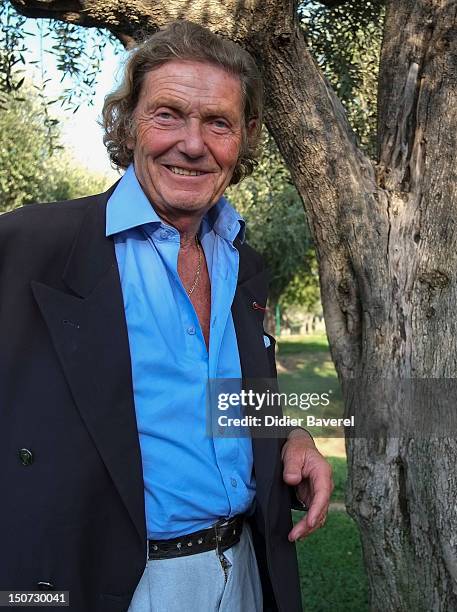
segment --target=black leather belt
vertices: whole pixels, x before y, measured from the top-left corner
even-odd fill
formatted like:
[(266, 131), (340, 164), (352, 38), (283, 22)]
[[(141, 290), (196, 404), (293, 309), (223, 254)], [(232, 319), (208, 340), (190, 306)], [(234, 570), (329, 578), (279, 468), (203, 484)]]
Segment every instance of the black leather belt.
[(216, 550), (221, 553), (238, 543), (242, 532), (244, 519), (243, 515), (239, 515), (228, 520), (222, 519), (210, 527), (190, 534), (166, 540), (148, 540), (148, 556), (149, 560), (165, 559), (186, 556), (212, 550)]

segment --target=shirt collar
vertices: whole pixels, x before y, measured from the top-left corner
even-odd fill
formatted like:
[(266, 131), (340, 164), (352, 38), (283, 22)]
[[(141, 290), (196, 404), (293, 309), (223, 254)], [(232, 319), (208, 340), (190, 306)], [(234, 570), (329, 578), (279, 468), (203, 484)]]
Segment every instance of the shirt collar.
[[(133, 163), (127, 169), (107, 203), (106, 222), (106, 236), (110, 236), (132, 228), (147, 224), (155, 224), (160, 225), (162, 221), (144, 193), (135, 173)], [(231, 242), (237, 237), (243, 242), (245, 235), (245, 222), (225, 197), (221, 197), (218, 201), (208, 212), (203, 221), (204, 228), (212, 229), (223, 238)]]
[(203, 232), (205, 226), (213, 229), (215, 233), (232, 243), (238, 237), (243, 244), (245, 237), (245, 222), (244, 220), (225, 197), (221, 197), (215, 205), (208, 211), (203, 220)]
[(156, 223), (160, 224), (161, 220), (150, 203), (143, 191), (134, 171), (134, 167), (132, 163), (127, 169), (107, 203), (106, 222), (106, 236), (110, 236), (117, 233), (139, 226), (150, 223)]

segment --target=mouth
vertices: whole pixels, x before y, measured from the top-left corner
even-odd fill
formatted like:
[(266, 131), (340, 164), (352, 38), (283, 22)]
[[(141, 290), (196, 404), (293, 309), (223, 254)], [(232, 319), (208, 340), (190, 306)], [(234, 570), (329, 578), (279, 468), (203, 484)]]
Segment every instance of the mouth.
[(166, 168), (174, 174), (176, 175), (187, 176), (193, 176), (191, 177), (206, 175), (204, 174), (208, 174), (207, 172), (199, 170), (193, 170), (180, 167), (176, 166), (165, 165)]

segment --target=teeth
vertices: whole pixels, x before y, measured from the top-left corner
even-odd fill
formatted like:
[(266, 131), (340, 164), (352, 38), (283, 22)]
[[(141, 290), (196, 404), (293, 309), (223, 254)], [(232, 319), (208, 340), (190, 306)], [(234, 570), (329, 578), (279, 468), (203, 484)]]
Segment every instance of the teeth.
[(182, 168), (173, 166), (169, 166), (169, 168), (173, 173), (181, 175), (192, 176), (196, 176), (200, 175), (205, 173), (204, 172), (189, 170)]

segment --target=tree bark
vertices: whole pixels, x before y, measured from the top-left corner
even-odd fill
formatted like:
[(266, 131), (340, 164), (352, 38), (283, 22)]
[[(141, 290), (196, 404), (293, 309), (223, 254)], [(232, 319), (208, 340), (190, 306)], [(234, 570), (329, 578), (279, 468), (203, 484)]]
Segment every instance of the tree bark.
[[(256, 57), (264, 72), (266, 91), (266, 122), (284, 157), (303, 201), (318, 254), (323, 305), (331, 352), (343, 387), (347, 411), (355, 415), (356, 421), (369, 422), (376, 417), (378, 435), (347, 439), (349, 471), (348, 509), (360, 527), (371, 592), (371, 610), (457, 611), (457, 547), (456, 476), (457, 444), (454, 438), (397, 429), (394, 416), (409, 406), (420, 415), (437, 408), (426, 395), (405, 406), (405, 399), (395, 380), (457, 378), (457, 356), (454, 339), (457, 335), (457, 250), (455, 226), (456, 195), (457, 103), (456, 82), (457, 62), (456, 5), (454, 0), (388, 0), (382, 53), (379, 88), (378, 164), (373, 163), (359, 149), (340, 103), (310, 55), (296, 17), (296, 4), (291, 0), (226, 0), (222, 2), (171, 0), (164, 2), (96, 0), (13, 0), (16, 10), (30, 17), (50, 17), (83, 25), (108, 28), (126, 44), (180, 16), (197, 21), (245, 46)], [(384, 381), (383, 396), (376, 389), (375, 381)]]
[[(360, 244), (358, 257), (371, 258), (366, 268), (374, 265), (381, 269), (383, 309), (375, 308), (370, 294), (363, 299), (364, 320), (359, 378), (383, 378), (419, 380), (442, 400), (443, 379), (457, 377), (456, 330), (456, 252), (455, 211), (457, 203), (455, 162), (457, 111), (457, 34), (456, 29), (457, 5), (453, 2), (407, 0), (388, 3), (380, 70), (377, 185), (387, 213), (387, 240), (379, 241), (370, 249), (368, 244)], [(391, 385), (388, 411), (380, 421), (383, 433), (378, 440), (348, 440), (348, 455), (351, 468), (349, 509), (359, 522), (371, 587), (373, 610), (457, 610), (456, 476), (452, 468), (457, 458), (456, 438), (438, 435), (438, 424), (419, 433), (396, 431), (392, 415), (405, 411), (401, 392), (395, 393)], [(370, 387), (359, 385), (353, 397), (357, 411), (367, 410), (370, 405)], [(425, 393), (413, 407), (417, 414), (439, 413)], [(371, 225), (379, 223), (375, 216)]]

